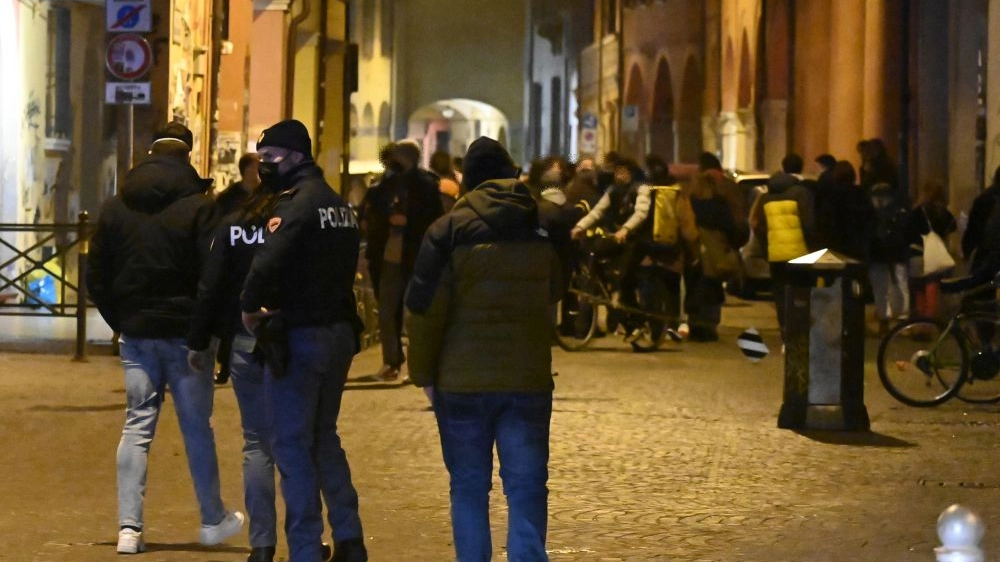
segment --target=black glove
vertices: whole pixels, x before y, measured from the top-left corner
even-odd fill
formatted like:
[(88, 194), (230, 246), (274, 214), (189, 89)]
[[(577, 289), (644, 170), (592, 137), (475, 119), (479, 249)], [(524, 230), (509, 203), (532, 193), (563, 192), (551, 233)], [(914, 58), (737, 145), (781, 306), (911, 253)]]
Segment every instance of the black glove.
[(287, 369), (290, 353), (287, 328), (279, 315), (265, 317), (258, 325), (254, 333), (256, 340), (256, 346), (253, 352), (255, 358), (269, 368), (272, 375), (276, 378), (283, 378), (287, 373)]

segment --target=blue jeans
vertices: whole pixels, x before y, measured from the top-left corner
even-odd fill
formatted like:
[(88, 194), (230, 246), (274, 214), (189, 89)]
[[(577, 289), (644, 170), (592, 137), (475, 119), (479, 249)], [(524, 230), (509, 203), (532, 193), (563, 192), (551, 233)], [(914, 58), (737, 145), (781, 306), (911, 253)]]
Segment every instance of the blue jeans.
[(120, 353), (124, 371), (127, 402), (125, 422), (117, 453), (117, 468), (119, 525), (143, 528), (143, 507), (146, 484), (148, 453), (156, 428), (166, 387), (170, 388), (183, 439), (203, 525), (215, 525), (222, 521), (226, 513), (220, 494), (219, 472), (213, 431), (210, 421), (213, 409), (214, 389), (211, 369), (204, 372), (192, 372), (187, 363), (188, 350), (183, 339), (147, 339), (122, 336), (120, 340)]
[(327, 504), (329, 522), (336, 542), (363, 537), (358, 508), (358, 495), (352, 483), (348, 462), (337, 431), (337, 424), (346, 377), (354, 355), (355, 338), (351, 324), (344, 322), (331, 325), (293, 328), (289, 332), (290, 358), (285, 377), (277, 378), (269, 375), (265, 379), (268, 417), (271, 421), (273, 454), (281, 476), (281, 487), (286, 506), (286, 530), (291, 562), (318, 562), (321, 558), (321, 545), (323, 530), (320, 489)]
[(249, 519), (249, 538), (251, 547), (275, 546), (277, 542), (275, 496), (275, 483), (274, 460), (272, 455), (264, 389), (264, 367), (252, 356), (255, 340), (252, 336), (239, 334), (233, 337), (230, 361), (230, 375), (239, 407), (244, 440), (242, 465), (245, 503)]
[(508, 506), (507, 556), (510, 562), (548, 562), (546, 553), (549, 437), (553, 393), (452, 393), (435, 391), (434, 407), (439, 429), (444, 460), (450, 475), (450, 491), (453, 534), (458, 562), (489, 562), (492, 556), (492, 548), (489, 515), (489, 496), (492, 480), (494, 442), (499, 456), (500, 473)]

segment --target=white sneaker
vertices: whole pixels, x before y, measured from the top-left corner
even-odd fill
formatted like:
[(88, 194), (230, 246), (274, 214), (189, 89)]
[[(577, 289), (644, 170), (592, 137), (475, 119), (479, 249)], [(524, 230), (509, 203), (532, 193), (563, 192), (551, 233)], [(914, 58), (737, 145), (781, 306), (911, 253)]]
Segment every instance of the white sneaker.
[(219, 523), (215, 525), (202, 525), (199, 534), (199, 542), (204, 545), (216, 545), (221, 543), (241, 530), (244, 524), (245, 518), (241, 512), (237, 511), (232, 511), (227, 513), (223, 520)]
[(124, 528), (119, 531), (117, 547), (117, 553), (122, 554), (136, 554), (145, 551), (145, 546), (141, 532), (130, 528)]

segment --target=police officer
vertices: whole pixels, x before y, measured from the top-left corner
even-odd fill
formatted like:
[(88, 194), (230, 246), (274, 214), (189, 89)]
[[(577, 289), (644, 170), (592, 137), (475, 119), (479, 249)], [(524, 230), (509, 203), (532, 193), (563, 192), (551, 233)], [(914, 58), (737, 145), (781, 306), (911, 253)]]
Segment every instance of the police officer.
[(272, 431), (272, 451), (282, 477), (282, 490), (286, 506), (286, 530), (291, 562), (319, 562), (322, 558), (321, 538), (323, 531), (320, 490), (326, 500), (330, 525), (333, 529), (335, 562), (367, 562), (358, 505), (358, 497), (336, 427), (346, 378), (353, 356), (359, 349), (360, 320), (357, 315), (353, 289), (360, 239), (356, 218), (344, 200), (325, 182), (321, 169), (313, 162), (311, 141), (304, 125), (296, 120), (285, 120), (265, 130), (257, 142), (262, 187), (279, 193), (275, 207), (265, 226), (264, 242), (255, 255), (240, 298), (244, 326), (253, 333), (263, 322), (280, 321), (288, 335), (278, 338), (287, 345), (287, 363), (277, 367), (269, 360), (265, 391)]

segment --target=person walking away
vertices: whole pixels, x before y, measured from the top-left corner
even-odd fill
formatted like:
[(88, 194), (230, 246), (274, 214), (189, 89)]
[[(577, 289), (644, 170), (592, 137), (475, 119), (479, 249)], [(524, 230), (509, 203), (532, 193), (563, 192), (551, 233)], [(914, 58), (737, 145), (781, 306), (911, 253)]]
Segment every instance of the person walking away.
[(888, 332), (890, 320), (907, 318), (909, 314), (910, 297), (908, 283), (908, 271), (909, 245), (906, 234), (906, 223), (908, 211), (902, 199), (891, 185), (884, 183), (878, 183), (871, 188), (871, 200), (874, 211), (874, 227), (870, 244), (870, 257), (869, 274), (874, 302), (876, 319), (879, 323), (879, 333), (880, 337)]
[(785, 295), (787, 284), (787, 262), (808, 253), (814, 247), (815, 231), (814, 204), (808, 190), (800, 184), (795, 176), (780, 171), (768, 179), (768, 191), (758, 196), (751, 211), (750, 225), (758, 239), (764, 243), (769, 264), (776, 311), (783, 342), (785, 338)]
[[(947, 207), (944, 184), (934, 181), (928, 181), (923, 184), (915, 207), (908, 215), (905, 228), (907, 239), (911, 247), (922, 248), (922, 236), (934, 231), (946, 245), (949, 235), (957, 230), (957, 221)], [(914, 308), (917, 315), (926, 318), (937, 318), (939, 305), (940, 281), (949, 272), (942, 272), (924, 276), (922, 271), (910, 271), (910, 277)]]
[(241, 319), (248, 331), (255, 334), (267, 360), (264, 388), (273, 455), (282, 476), (282, 493), (286, 507), (285, 528), (291, 562), (316, 562), (322, 559), (323, 520), (320, 493), (325, 500), (334, 541), (334, 562), (367, 562), (367, 556), (358, 509), (358, 496), (351, 480), (350, 467), (336, 428), (348, 371), (360, 344), (361, 325), (353, 292), (360, 238), (356, 218), (344, 200), (325, 182), (322, 171), (312, 159), (312, 144), (305, 126), (297, 120), (284, 120), (265, 130), (257, 142), (263, 186), (279, 196), (265, 228), (264, 243), (256, 250), (240, 298)]
[(690, 340), (696, 342), (718, 341), (719, 337), (717, 329), (721, 319), (721, 307), (725, 299), (723, 283), (726, 279), (707, 274), (711, 270), (709, 262), (723, 257), (714, 255), (709, 250), (716, 247), (710, 244), (707, 238), (715, 236), (733, 252), (738, 251), (738, 244), (742, 234), (727, 202), (719, 193), (712, 178), (704, 173), (698, 173), (692, 179), (687, 199), (693, 215), (698, 235), (700, 250), (689, 260), (691, 264), (687, 269), (688, 291), (685, 299), (688, 318)]
[(438, 176), (442, 204), (444, 213), (448, 213), (461, 194), (460, 185), (453, 167), (453, 162), (450, 154), (444, 151), (437, 151), (431, 155), (429, 166), (432, 172)]
[(850, 162), (841, 160), (835, 164), (828, 181), (818, 182), (815, 202), (816, 212), (816, 248), (825, 248), (864, 264), (869, 261), (869, 242), (874, 221), (874, 212), (870, 199), (861, 187), (856, 184), (857, 177), (854, 167)]
[[(217, 216), (224, 217), (242, 207), (255, 191), (260, 182), (258, 175), (259, 160), (256, 153), (246, 153), (238, 160), (238, 167), (241, 178), (231, 184), (216, 196)], [(219, 368), (214, 377), (215, 384), (225, 384), (230, 378), (230, 359), (232, 348), (232, 342), (231, 337), (219, 338), (219, 344), (216, 358)]]
[(984, 233), (992, 212), (1000, 198), (1000, 166), (998, 166), (994, 173), (991, 185), (975, 198), (969, 212), (967, 225), (962, 237), (962, 251), (965, 259), (974, 262), (974, 253), (982, 244), (985, 239)]
[(432, 225), (421, 248), (405, 303), (410, 312), (410, 375), (432, 397), (444, 461), (450, 477), (451, 520), (457, 561), (488, 562), (493, 556), (489, 511), (494, 445), (497, 451), (508, 509), (506, 557), (512, 562), (548, 562), (546, 551), (549, 441), (553, 386), (549, 308), (560, 298), (559, 260), (538, 223), (537, 207), (527, 188), (513, 179), (517, 171), (509, 155), (498, 142), (483, 136), (472, 143), (465, 159), (464, 177), (467, 186), (477, 186), (458, 202), (452, 212)]
[(156, 131), (149, 157), (126, 174), (119, 194), (104, 203), (90, 246), (89, 267), (86, 279), (90, 296), (108, 325), (120, 336), (120, 353), (125, 376), (126, 409), (125, 422), (117, 453), (118, 515), (120, 527), (116, 551), (124, 555), (145, 551), (144, 512), (148, 457), (167, 387), (172, 394), (200, 512), (199, 542), (206, 545), (219, 544), (241, 530), (245, 518), (239, 511), (228, 511), (222, 502), (215, 440), (211, 423), (214, 395), (212, 372), (214, 352), (210, 347), (197, 354), (199, 370), (190, 369), (185, 338), (189, 332), (197, 285), (208, 250), (215, 219), (213, 202), (206, 192), (212, 181), (201, 179), (189, 161), (194, 135), (180, 123), (171, 123)]
[(419, 168), (420, 149), (413, 141), (400, 141), (394, 148), (390, 167), (392, 174), (370, 190), (364, 215), (367, 237), (366, 256), (372, 281), (377, 284), (376, 295), (379, 306), (379, 328), (382, 348), (383, 366), (372, 378), (383, 381), (397, 381), (400, 376), (400, 370), (405, 360), (402, 343), (403, 297), (423, 236), (430, 224), (444, 213), (437, 181), (434, 175)]

